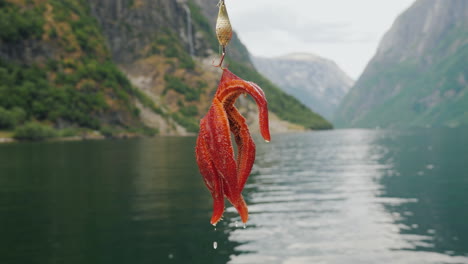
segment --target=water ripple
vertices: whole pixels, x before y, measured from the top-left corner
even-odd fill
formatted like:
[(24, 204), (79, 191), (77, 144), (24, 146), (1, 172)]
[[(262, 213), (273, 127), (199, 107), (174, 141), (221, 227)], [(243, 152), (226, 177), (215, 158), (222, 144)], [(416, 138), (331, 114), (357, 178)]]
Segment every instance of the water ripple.
[[(380, 263), (386, 261), (393, 263), (468, 263), (468, 258), (461, 256), (456, 257), (435, 252), (417, 252), (413, 250), (420, 248), (430, 249), (433, 245), (433, 238), (431, 234), (423, 235), (403, 234), (414, 227), (398, 223), (408, 215), (388, 212), (386, 206), (399, 206), (418, 202), (418, 198), (384, 197), (384, 187), (379, 181), (386, 175), (396, 174), (393, 159), (388, 157), (390, 151), (384, 145), (378, 144), (379, 140), (394, 136), (389, 132), (380, 132), (360, 130), (350, 130), (321, 133), (309, 133), (277, 136), (269, 145), (258, 144), (258, 157), (245, 191), (251, 215), (248, 229), (236, 229), (230, 233), (229, 240), (242, 243), (236, 250), (249, 253), (231, 256), (231, 263)], [(228, 212), (234, 212), (233, 208), (228, 208)]]

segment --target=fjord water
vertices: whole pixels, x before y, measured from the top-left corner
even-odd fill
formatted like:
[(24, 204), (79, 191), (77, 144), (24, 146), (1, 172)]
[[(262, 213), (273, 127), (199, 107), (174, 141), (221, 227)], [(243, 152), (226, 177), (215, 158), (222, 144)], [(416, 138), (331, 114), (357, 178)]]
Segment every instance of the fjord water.
[(250, 211), (250, 219), (245, 229), (232, 207), (228, 207), (223, 221), (215, 228), (209, 224), (211, 209), (211, 198), (201, 179), (194, 158), (195, 137), (175, 137), (113, 141), (22, 143), (0, 145), (0, 263), (114, 263), (335, 263), (468, 263), (468, 131), (460, 129), (428, 129), (409, 131), (350, 130), (274, 135), (271, 143), (257, 142), (257, 160), (244, 192)]

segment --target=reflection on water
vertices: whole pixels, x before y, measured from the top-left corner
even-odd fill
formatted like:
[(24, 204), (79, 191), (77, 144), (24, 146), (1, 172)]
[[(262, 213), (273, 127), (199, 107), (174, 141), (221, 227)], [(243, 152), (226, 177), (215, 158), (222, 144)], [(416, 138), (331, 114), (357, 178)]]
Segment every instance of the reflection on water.
[[(230, 234), (230, 239), (243, 244), (235, 249), (246, 253), (238, 256), (233, 256), (231, 263), (380, 263), (386, 261), (390, 263), (468, 263), (468, 209), (468, 175), (466, 171), (468, 159), (467, 137), (463, 135), (461, 139), (452, 138), (444, 142), (440, 141), (446, 134), (428, 135), (427, 131), (418, 131), (419, 134), (358, 130), (277, 136), (272, 144), (259, 147), (258, 157), (251, 180), (247, 186), (247, 201), (252, 215), (249, 230), (237, 229)], [(441, 235), (449, 231), (452, 235)]]
[[(215, 232), (209, 222), (211, 211), (211, 197), (205, 189), (194, 160), (194, 150), (195, 138), (158, 138), (149, 140), (35, 143), (0, 145), (0, 263), (16, 264), (33, 263), (118, 263), (191, 263), (195, 260), (200, 263), (227, 263), (237, 243), (228, 241), (225, 232)], [(215, 240), (219, 243), (220, 250), (213, 250), (212, 245)]]
[[(388, 146), (391, 151), (385, 159), (392, 160), (393, 170), (388, 172), (381, 182), (385, 187), (385, 196), (400, 197), (412, 197), (418, 199), (418, 203), (385, 206), (386, 210), (400, 217), (395, 221), (401, 228), (401, 235), (410, 241), (417, 234), (422, 240), (418, 243), (412, 243), (408, 249), (412, 250), (437, 252), (448, 255), (468, 255), (468, 135), (468, 130), (452, 130), (448, 129), (431, 131), (423, 130), (415, 134), (400, 134), (396, 137), (390, 137), (379, 142)], [(466, 263), (466, 258), (464, 262), (460, 260), (459, 263)]]
[(271, 144), (257, 143), (257, 160), (244, 192), (250, 211), (249, 224), (244, 229), (235, 210), (228, 206), (224, 221), (215, 228), (209, 225), (211, 210), (211, 198), (200, 177), (194, 159), (194, 138), (159, 138), (146, 140), (37, 143), (0, 145), (0, 263), (137, 263), (383, 263), (468, 263), (468, 140), (466, 130), (428, 130), (405, 132), (353, 130), (282, 135), (275, 135)]

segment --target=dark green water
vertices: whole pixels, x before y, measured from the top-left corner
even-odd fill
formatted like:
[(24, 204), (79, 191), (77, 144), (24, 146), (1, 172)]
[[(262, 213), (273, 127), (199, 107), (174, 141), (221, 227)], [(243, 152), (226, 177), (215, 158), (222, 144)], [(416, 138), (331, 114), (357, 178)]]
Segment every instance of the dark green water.
[[(251, 214), (247, 229), (235, 223), (240, 220), (232, 208), (228, 208), (224, 219), (215, 230), (209, 223), (211, 212), (211, 198), (198, 173), (193, 154), (195, 137), (163, 138), (116, 141), (30, 143), (0, 145), (0, 264), (41, 263), (136, 263), (372, 263), (468, 263), (468, 131), (444, 129), (403, 132), (387, 131), (343, 130), (274, 136), (271, 143), (258, 142), (257, 160), (244, 192)], [(217, 250), (213, 249), (213, 241), (218, 243)]]

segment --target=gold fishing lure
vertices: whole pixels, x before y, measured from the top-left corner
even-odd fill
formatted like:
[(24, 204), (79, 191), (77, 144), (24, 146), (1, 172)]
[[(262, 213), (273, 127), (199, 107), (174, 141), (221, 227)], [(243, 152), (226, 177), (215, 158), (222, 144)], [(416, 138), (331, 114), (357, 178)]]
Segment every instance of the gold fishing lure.
[(218, 66), (216, 67), (221, 67), (225, 56), (226, 51), (226, 47), (229, 43), (232, 37), (233, 32), (231, 24), (229, 18), (224, 0), (220, 0), (218, 4), (219, 9), (218, 16), (216, 24), (216, 33), (220, 46), (221, 44), (222, 50), (222, 55), (221, 60)]
[(216, 31), (217, 37), (219, 42), (222, 47), (226, 47), (229, 43), (232, 37), (232, 27), (229, 18), (224, 0), (220, 0), (218, 4), (219, 8), (219, 11), (216, 26)]

